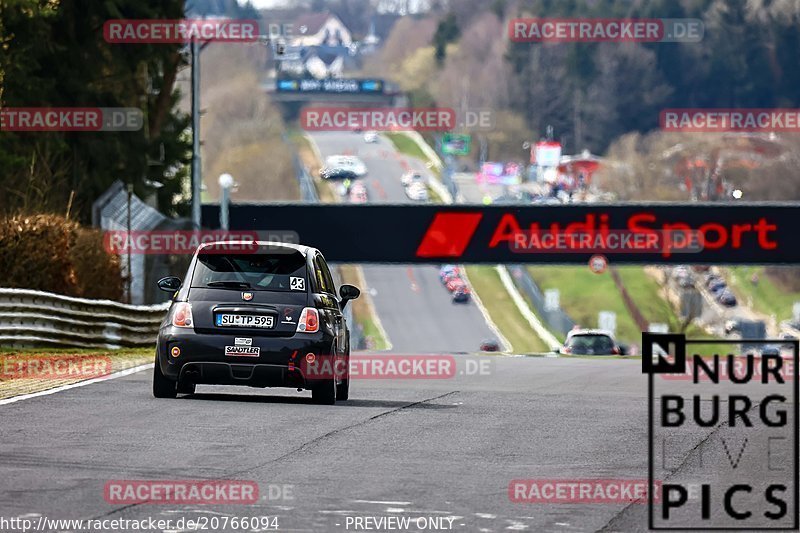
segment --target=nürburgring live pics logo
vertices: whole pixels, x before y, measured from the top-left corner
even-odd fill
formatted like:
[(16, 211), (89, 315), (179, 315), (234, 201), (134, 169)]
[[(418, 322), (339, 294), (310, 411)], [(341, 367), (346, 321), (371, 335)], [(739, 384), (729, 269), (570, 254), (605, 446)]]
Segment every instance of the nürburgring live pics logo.
[[(648, 452), (650, 495), (656, 478), (662, 480), (660, 501), (648, 501), (649, 528), (655, 530), (798, 530), (798, 506), (798, 340), (751, 340), (687, 339), (681, 334), (642, 333), (642, 372), (648, 375)], [(765, 350), (758, 356), (758, 349), (767, 345), (783, 347), (781, 354)], [(718, 355), (720, 346), (731, 346), (727, 355)], [(731, 354), (737, 344), (741, 347), (740, 355)], [(656, 457), (661, 459), (660, 472), (656, 472)]]

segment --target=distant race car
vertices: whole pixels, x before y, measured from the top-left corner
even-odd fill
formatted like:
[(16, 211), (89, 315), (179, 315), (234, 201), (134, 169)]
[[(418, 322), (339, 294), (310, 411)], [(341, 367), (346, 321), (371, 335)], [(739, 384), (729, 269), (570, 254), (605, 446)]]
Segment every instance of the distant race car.
[(481, 342), (479, 349), (484, 352), (497, 352), (501, 349), (500, 345), (498, 341), (494, 339), (486, 339)]
[(378, 136), (377, 132), (373, 131), (368, 131), (364, 133), (364, 141), (367, 143), (377, 143), (378, 141)]
[(349, 193), (349, 198), (351, 203), (366, 203), (368, 200), (367, 190), (363, 183), (359, 182), (355, 182), (351, 187)]
[(442, 283), (446, 283), (446, 282), (450, 277), (459, 275), (460, 271), (459, 267), (455, 265), (443, 265), (439, 271), (439, 276)]
[(467, 286), (461, 288), (457, 288), (453, 291), (452, 296), (452, 301), (455, 303), (465, 303), (469, 301), (470, 297), (470, 292)]
[(446, 283), (446, 287), (451, 293), (459, 289), (466, 289), (467, 287), (466, 282), (462, 279), (458, 277), (453, 277)]
[(359, 289), (351, 285), (341, 285), (337, 296), (332, 275), (322, 254), (316, 249), (300, 245), (225, 241), (200, 245), (192, 259), (184, 283), (177, 277), (162, 278), (158, 283), (159, 288), (173, 294), (171, 307), (158, 333), (153, 378), (153, 395), (158, 398), (175, 398), (177, 394), (193, 394), (197, 384), (240, 385), (310, 389), (314, 403), (329, 404), (349, 398), (349, 332), (343, 310), (349, 301), (359, 297)]
[(452, 272), (444, 275), (441, 279), (442, 283), (446, 286), (451, 281), (455, 279), (460, 279), (460, 274), (457, 272)]
[(425, 183), (425, 178), (419, 173), (414, 171), (410, 171), (405, 173), (401, 177), (401, 184), (406, 187), (414, 183)]
[(713, 294), (726, 289), (727, 285), (725, 281), (721, 280), (713, 280), (708, 286), (709, 291)]
[(336, 167), (325, 167), (320, 170), (320, 178), (327, 180), (352, 180), (358, 177), (354, 171), (347, 169)]
[(615, 340), (610, 332), (604, 330), (584, 329), (576, 329), (568, 332), (564, 345), (557, 350), (559, 353), (577, 355), (621, 355), (621, 351)]
[(347, 171), (351, 171), (358, 177), (366, 175), (367, 171), (366, 165), (358, 157), (351, 155), (334, 155), (326, 158), (325, 163), (325, 167), (330, 168), (339, 169)]
[(415, 182), (404, 188), (407, 196), (411, 199), (417, 201), (427, 201), (429, 198), (427, 187), (421, 183)]
[(781, 357), (781, 347), (777, 345), (771, 344), (773, 345), (763, 345), (759, 351), (761, 356), (774, 356)]
[(724, 306), (729, 307), (735, 307), (737, 304), (737, 300), (734, 294), (728, 289), (724, 288), (716, 294), (716, 298), (718, 302)]

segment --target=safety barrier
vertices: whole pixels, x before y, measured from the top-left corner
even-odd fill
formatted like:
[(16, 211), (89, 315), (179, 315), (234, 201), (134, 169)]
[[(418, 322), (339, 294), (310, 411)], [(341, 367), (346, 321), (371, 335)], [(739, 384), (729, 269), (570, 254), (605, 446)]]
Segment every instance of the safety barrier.
[(0, 346), (17, 347), (47, 346), (89, 348), (115, 348), (154, 345), (159, 327), (169, 307), (169, 302), (150, 306), (129, 305), (107, 300), (94, 300), (70, 297), (36, 290), (0, 288)]

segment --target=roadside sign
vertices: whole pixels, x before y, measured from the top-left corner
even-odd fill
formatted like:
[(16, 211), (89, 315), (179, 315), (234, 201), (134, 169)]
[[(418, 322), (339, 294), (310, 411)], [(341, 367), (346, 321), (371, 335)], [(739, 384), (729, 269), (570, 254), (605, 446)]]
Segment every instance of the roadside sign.
[(654, 333), (669, 333), (669, 326), (664, 323), (650, 323), (648, 329), (649, 332)]
[(545, 304), (544, 306), (546, 311), (557, 311), (560, 306), (560, 294), (558, 289), (547, 289), (545, 292)]
[(559, 142), (551, 141), (541, 141), (531, 147), (531, 156), (530, 160), (531, 164), (535, 164), (541, 167), (558, 167), (561, 159), (562, 147)]
[(609, 331), (612, 335), (616, 333), (616, 313), (609, 311), (600, 311), (598, 315), (598, 328), (604, 330)]
[(464, 134), (445, 133), (442, 142), (442, 153), (446, 155), (468, 155), (471, 148), (471, 136)]
[(602, 274), (606, 270), (608, 263), (607, 259), (604, 255), (596, 254), (591, 257), (589, 261), (589, 267), (592, 272), (598, 274)]

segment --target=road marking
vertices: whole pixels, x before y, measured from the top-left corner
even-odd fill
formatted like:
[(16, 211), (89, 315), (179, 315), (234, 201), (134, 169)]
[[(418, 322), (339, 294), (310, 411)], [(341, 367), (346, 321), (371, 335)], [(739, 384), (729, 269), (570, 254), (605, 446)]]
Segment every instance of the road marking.
[(373, 187), (376, 191), (381, 199), (387, 199), (387, 194), (381, 183), (379, 182), (377, 178), (373, 178), (372, 183)]
[(411, 289), (415, 292), (419, 292), (419, 287), (416, 281), (413, 271), (411, 266), (407, 267), (407, 275), (410, 282)]
[(43, 391), (11, 397), (6, 399), (0, 400), (0, 405), (5, 405), (29, 399), (53, 394), (75, 388), (86, 386), (91, 384), (105, 381), (122, 377), (155, 367), (153, 363), (146, 364), (112, 373), (108, 375), (57, 387)]
[(366, 500), (353, 500), (353, 502), (358, 503), (371, 503), (376, 504), (397, 505), (409, 505), (413, 502), (401, 501), (386, 501)]
[(551, 347), (561, 344), (555, 336), (547, 330), (538, 318), (531, 310), (516, 288), (506, 267), (502, 265), (496, 265), (496, 270), (502, 283), (520, 312), (524, 319), (526, 319), (541, 340)]

